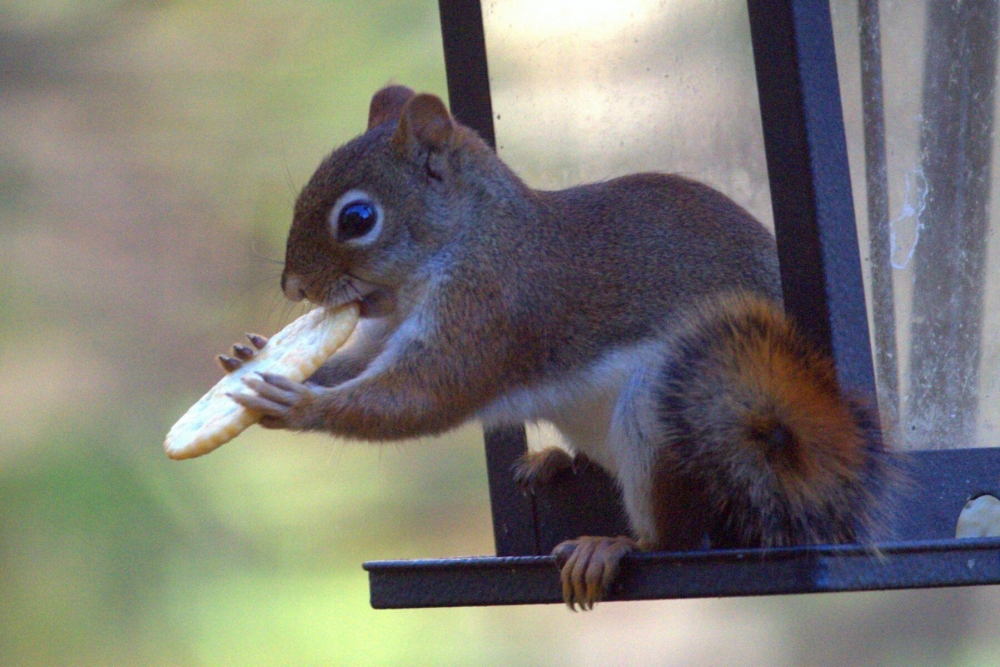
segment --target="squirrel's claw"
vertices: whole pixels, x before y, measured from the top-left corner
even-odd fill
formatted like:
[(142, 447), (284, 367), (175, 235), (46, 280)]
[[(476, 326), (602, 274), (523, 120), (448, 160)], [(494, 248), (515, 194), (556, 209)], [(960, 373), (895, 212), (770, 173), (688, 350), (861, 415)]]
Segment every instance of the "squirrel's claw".
[(248, 333), (247, 336), (253, 347), (237, 343), (233, 345), (232, 352), (232, 356), (222, 355), (218, 355), (217, 360), (219, 364), (226, 373), (230, 373), (240, 368), (243, 363), (252, 359), (256, 356), (257, 351), (261, 350), (267, 343), (267, 339), (256, 334)]
[(222, 369), (227, 373), (233, 372), (242, 366), (243, 362), (239, 359), (220, 354), (217, 356), (217, 360)]
[(247, 346), (239, 344), (235, 344), (233, 347), (233, 353), (235, 357), (242, 361), (247, 361), (251, 359), (255, 356), (255, 350)]
[(257, 350), (262, 350), (269, 340), (267, 338), (257, 334), (253, 333), (247, 333), (246, 337)]
[(614, 537), (600, 537), (585, 536), (572, 540), (565, 541), (556, 546), (552, 553), (561, 569), (560, 574), (564, 601), (571, 610), (576, 611), (577, 604), (584, 611), (590, 610), (603, 598), (606, 591), (617, 575), (621, 559), (636, 549), (638, 545), (633, 539), (624, 536)]

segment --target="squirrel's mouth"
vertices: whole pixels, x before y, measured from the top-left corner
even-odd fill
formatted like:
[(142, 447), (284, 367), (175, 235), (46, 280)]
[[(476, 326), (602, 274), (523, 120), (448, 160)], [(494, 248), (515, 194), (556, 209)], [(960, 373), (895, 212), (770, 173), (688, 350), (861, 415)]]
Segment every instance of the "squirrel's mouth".
[(391, 291), (350, 274), (345, 274), (335, 285), (323, 299), (321, 305), (328, 308), (335, 308), (351, 302), (359, 303), (361, 317), (378, 317), (388, 314), (394, 307), (395, 299)]

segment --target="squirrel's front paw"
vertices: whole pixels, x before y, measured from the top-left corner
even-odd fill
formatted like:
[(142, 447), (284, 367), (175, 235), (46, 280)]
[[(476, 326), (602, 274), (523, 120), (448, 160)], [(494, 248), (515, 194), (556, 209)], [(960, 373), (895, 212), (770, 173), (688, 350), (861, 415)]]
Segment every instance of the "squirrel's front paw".
[(309, 430), (315, 427), (314, 414), (321, 388), (293, 381), (284, 376), (270, 373), (252, 373), (243, 378), (244, 383), (254, 393), (234, 393), (228, 394), (233, 400), (247, 408), (259, 412), (262, 416), (260, 422), (261, 426), (274, 429)]
[(560, 574), (564, 601), (571, 610), (576, 611), (576, 605), (580, 606), (581, 610), (591, 610), (597, 602), (601, 600), (618, 573), (621, 559), (638, 548), (637, 542), (628, 537), (601, 537), (584, 536), (577, 539), (565, 541), (556, 546), (552, 553), (556, 558), (561, 570)]
[(267, 342), (267, 338), (253, 333), (249, 333), (245, 335), (253, 347), (237, 343), (233, 345), (233, 349), (232, 356), (218, 355), (217, 360), (219, 364), (225, 372), (229, 373), (234, 371), (241, 367), (243, 363), (254, 358), (257, 352), (264, 348)]

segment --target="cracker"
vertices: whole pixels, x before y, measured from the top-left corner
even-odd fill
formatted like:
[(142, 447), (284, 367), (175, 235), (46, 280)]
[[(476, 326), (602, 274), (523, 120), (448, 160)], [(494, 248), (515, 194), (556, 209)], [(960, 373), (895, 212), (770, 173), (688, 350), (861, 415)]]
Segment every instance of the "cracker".
[(283, 375), (296, 382), (301, 382), (308, 378), (340, 348), (350, 335), (358, 321), (358, 308), (355, 303), (334, 311), (316, 308), (298, 318), (272, 337), (254, 357), (224, 377), (176, 422), (167, 435), (164, 445), (167, 456), (172, 459), (185, 459), (204, 455), (224, 444), (260, 419), (260, 414), (236, 403), (226, 393), (246, 391), (243, 378), (246, 374), (262, 372)]

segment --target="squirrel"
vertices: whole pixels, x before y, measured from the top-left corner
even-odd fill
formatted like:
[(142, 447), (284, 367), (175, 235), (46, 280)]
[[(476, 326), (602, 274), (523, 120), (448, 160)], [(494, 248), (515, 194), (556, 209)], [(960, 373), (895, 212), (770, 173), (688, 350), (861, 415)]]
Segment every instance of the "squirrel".
[[(234, 400), (261, 413), (263, 427), (321, 431), (361, 440), (384, 441), (441, 433), (476, 417), (488, 426), (548, 420), (564, 435), (572, 452), (556, 448), (525, 454), (513, 473), (526, 492), (551, 482), (585, 456), (617, 481), (632, 530), (631, 536), (583, 536), (555, 548), (566, 604), (588, 610), (603, 597), (626, 553), (639, 550), (771, 546), (868, 540), (877, 528), (888, 464), (874, 413), (838, 387), (831, 360), (811, 346), (783, 313), (775, 237), (738, 204), (705, 184), (676, 175), (644, 173), (557, 191), (535, 191), (522, 182), (475, 132), (455, 121), (439, 97), (389, 85), (371, 99), (367, 131), (325, 158), (296, 200), (280, 285), (288, 299), (331, 307), (359, 301), (362, 316), (349, 344), (303, 384), (276, 375), (249, 376)], [(229, 371), (255, 352), (243, 347), (222, 364)]]

